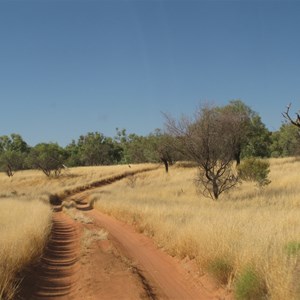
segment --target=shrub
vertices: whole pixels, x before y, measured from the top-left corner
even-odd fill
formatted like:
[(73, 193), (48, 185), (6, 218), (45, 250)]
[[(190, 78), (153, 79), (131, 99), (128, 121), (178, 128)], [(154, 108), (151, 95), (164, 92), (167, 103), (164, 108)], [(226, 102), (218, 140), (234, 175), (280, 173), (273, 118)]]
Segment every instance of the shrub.
[(294, 241), (292, 241), (286, 244), (288, 245), (285, 246), (285, 250), (288, 255), (290, 256), (295, 255), (299, 255), (300, 253), (300, 242)]
[(229, 261), (221, 258), (219, 258), (215, 260), (210, 263), (208, 270), (220, 283), (225, 285), (228, 283), (233, 270), (233, 268)]
[(238, 167), (238, 174), (240, 179), (246, 181), (252, 181), (257, 183), (259, 187), (262, 187), (267, 185), (272, 182), (268, 179), (268, 177), (270, 170), (270, 164), (268, 161), (260, 159), (254, 158), (249, 158), (242, 161), (242, 162)]
[(256, 300), (267, 299), (267, 290), (266, 285), (262, 278), (250, 267), (248, 267), (239, 275), (236, 281), (235, 286), (234, 292), (236, 300)]

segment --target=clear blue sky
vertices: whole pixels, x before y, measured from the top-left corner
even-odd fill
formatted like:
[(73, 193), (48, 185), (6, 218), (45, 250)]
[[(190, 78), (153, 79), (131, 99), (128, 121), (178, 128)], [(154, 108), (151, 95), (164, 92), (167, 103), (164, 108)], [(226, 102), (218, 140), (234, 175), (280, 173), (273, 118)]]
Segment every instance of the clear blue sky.
[(277, 130), (282, 122), (281, 113), (289, 102), (293, 102), (294, 111), (300, 109), (300, 1), (244, 0), (227, 1), (223, 0), (176, 1), (144, 0), (135, 1), (117, 0), (104, 1), (48, 0), (26, 1), (0, 0), (0, 135), (18, 133), (32, 146), (39, 142), (57, 142), (63, 146), (89, 131), (99, 131), (108, 136), (115, 136), (115, 127), (126, 128), (128, 132), (146, 135), (156, 128), (163, 127), (164, 120), (161, 112), (166, 112), (178, 117), (182, 113), (191, 115), (199, 103), (211, 101), (217, 105), (226, 104), (229, 100), (240, 98), (261, 116), (263, 121), (270, 130)]

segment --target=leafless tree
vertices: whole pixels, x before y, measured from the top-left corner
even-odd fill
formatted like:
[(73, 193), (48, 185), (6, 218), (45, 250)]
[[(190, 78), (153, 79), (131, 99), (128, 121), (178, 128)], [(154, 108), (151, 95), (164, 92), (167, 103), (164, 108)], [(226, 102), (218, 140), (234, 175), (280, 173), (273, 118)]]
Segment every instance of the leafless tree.
[(236, 151), (241, 133), (240, 130), (240, 115), (234, 114), (206, 105), (199, 110), (193, 119), (184, 117), (177, 121), (166, 115), (166, 126), (168, 133), (176, 137), (174, 147), (189, 159), (198, 163), (199, 169), (199, 174), (196, 180), (202, 190), (203, 195), (210, 197), (217, 200), (220, 194), (233, 187), (238, 183), (238, 178), (233, 168)]
[(282, 114), (285, 119), (286, 119), (292, 124), (298, 127), (299, 129), (300, 127), (300, 116), (297, 112), (296, 114), (296, 118), (294, 120), (290, 115), (290, 113), (291, 103), (288, 105), (287, 106), (286, 111), (283, 113)]

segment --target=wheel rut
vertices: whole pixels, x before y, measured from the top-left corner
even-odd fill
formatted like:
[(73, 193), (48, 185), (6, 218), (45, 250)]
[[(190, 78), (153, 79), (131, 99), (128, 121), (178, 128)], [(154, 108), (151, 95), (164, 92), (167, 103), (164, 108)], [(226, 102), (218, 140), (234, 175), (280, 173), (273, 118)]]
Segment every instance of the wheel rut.
[(80, 252), (80, 238), (79, 229), (74, 221), (62, 212), (54, 212), (51, 236), (42, 258), (37, 278), (37, 283), (34, 295), (34, 299), (66, 299), (66, 296), (72, 298), (72, 293), (76, 292), (77, 281), (79, 276), (80, 267), (78, 263)]

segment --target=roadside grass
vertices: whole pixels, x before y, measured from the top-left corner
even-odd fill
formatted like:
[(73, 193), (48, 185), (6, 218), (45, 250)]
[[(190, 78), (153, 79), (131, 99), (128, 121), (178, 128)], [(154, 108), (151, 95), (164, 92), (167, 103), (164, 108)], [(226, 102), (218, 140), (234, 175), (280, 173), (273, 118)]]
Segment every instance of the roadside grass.
[(158, 245), (162, 247), (172, 255), (182, 258), (188, 257), (195, 260), (202, 274), (209, 272), (224, 286), (231, 290), (237, 299), (300, 299), (300, 285), (297, 276), (299, 272), (300, 245), (300, 175), (298, 171), (300, 162), (297, 158), (285, 158), (281, 159), (270, 159), (271, 169), (270, 178), (272, 182), (266, 187), (262, 189), (249, 182), (244, 183), (239, 187), (223, 195), (219, 201), (213, 201), (197, 194), (193, 180), (197, 172), (196, 168), (185, 168), (175, 165), (167, 175), (163, 168), (145, 173), (135, 175), (134, 185), (124, 180), (91, 192), (91, 198), (95, 203), (95, 208), (112, 215), (122, 220), (135, 225), (138, 230), (154, 238)]
[(59, 177), (46, 177), (40, 170), (34, 170), (18, 171), (12, 178), (8, 178), (4, 173), (0, 173), (0, 184), (1, 190), (0, 195), (0, 199), (11, 196), (19, 196), (23, 195), (36, 197), (37, 194), (43, 196), (48, 201), (49, 194), (63, 194), (66, 190), (70, 190), (90, 184), (93, 182), (112, 177), (118, 174), (122, 174), (126, 172), (133, 172), (147, 168), (150, 168), (156, 166), (153, 164), (141, 164), (139, 165), (130, 165), (130, 169), (128, 165), (103, 166), (95, 167), (83, 167), (69, 168), (63, 171), (62, 175)]
[(37, 259), (41, 255), (50, 232), (51, 216), (51, 211), (50, 207), (41, 201), (31, 200), (24, 196), (19, 199), (8, 197), (4, 199), (0, 199), (0, 299), (13, 299), (22, 275), (22, 271), (33, 261)]

